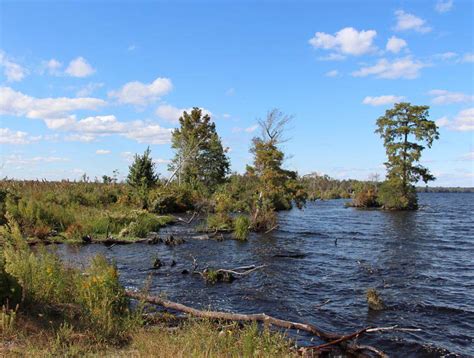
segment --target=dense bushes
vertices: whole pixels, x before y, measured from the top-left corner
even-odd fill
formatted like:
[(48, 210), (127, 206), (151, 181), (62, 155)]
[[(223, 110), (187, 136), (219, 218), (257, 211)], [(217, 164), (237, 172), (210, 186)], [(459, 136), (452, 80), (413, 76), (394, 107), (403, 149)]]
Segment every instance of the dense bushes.
[(386, 181), (380, 186), (378, 194), (378, 202), (384, 209), (391, 210), (413, 210), (418, 208), (416, 190), (414, 186), (404, 187), (401, 183), (394, 180)]
[[(100, 341), (120, 340), (125, 338), (133, 324), (137, 321), (137, 317), (129, 311), (124, 289), (119, 283), (117, 270), (102, 257), (97, 257), (93, 259), (90, 265), (83, 274), (75, 269), (66, 267), (58, 256), (41, 248), (35, 252), (31, 251), (22, 237), (18, 227), (14, 221), (10, 220), (9, 225), (0, 227), (0, 237), (3, 248), (1, 260), (4, 264), (2, 271), (9, 277), (10, 283), (13, 279), (21, 287), (22, 296), (20, 308), (27, 310), (31, 307), (41, 307), (45, 309), (51, 305), (72, 305), (72, 307), (79, 307), (80, 311), (74, 313), (80, 315), (80, 320), (75, 320), (68, 316), (62, 317), (71, 324), (75, 325), (79, 324), (93, 333), (95, 338)], [(10, 296), (12, 284), (1, 287), (0, 296), (4, 298)]]

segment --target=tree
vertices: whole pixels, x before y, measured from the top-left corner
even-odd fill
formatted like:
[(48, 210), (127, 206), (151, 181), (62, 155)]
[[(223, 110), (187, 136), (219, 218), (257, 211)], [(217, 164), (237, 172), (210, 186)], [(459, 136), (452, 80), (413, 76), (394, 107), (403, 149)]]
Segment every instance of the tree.
[(127, 177), (127, 183), (133, 187), (137, 189), (148, 189), (154, 185), (158, 181), (158, 176), (155, 172), (155, 163), (153, 163), (151, 156), (151, 151), (148, 146), (142, 155), (135, 154), (133, 163), (129, 167), (129, 173)]
[(172, 148), (176, 151), (175, 156), (168, 168), (173, 172), (173, 176), (177, 176), (179, 184), (189, 184), (194, 187), (201, 185), (213, 191), (217, 185), (223, 182), (229, 171), (230, 164), (226, 152), (216, 131), (215, 125), (208, 114), (203, 114), (201, 109), (194, 107), (189, 114), (185, 110), (179, 119), (180, 127), (174, 130), (172, 136)]
[(297, 173), (282, 168), (285, 156), (279, 145), (287, 140), (283, 137), (286, 126), (290, 121), (292, 117), (285, 114), (277, 109), (270, 110), (265, 119), (257, 121), (261, 131), (261, 135), (253, 139), (252, 147), (250, 151), (254, 156), (254, 166), (247, 166), (247, 175), (252, 176), (256, 176), (259, 180), (258, 188), (259, 192), (256, 200), (254, 218), (269, 211), (287, 209), (291, 208), (293, 200), (299, 208), (305, 203), (306, 195), (300, 183), (297, 182)]
[(400, 200), (394, 201), (394, 205), (388, 205), (398, 209), (416, 209), (416, 195), (414, 186), (420, 179), (426, 183), (435, 179), (428, 169), (419, 164), (422, 152), (426, 147), (430, 148), (434, 140), (439, 138), (438, 129), (434, 121), (429, 120), (429, 106), (416, 106), (409, 103), (396, 103), (393, 108), (386, 111), (384, 116), (378, 117), (376, 131), (384, 141), (387, 157), (385, 165), (387, 169), (387, 182), (382, 185), (382, 204), (387, 207), (388, 197), (400, 195)]

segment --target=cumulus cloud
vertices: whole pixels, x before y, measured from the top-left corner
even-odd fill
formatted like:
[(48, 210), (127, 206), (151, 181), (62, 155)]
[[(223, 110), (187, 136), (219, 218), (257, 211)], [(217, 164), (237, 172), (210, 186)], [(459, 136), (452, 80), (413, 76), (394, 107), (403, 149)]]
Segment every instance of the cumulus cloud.
[(68, 113), (76, 110), (95, 110), (107, 103), (103, 100), (95, 98), (69, 98), (65, 97), (51, 98), (35, 98), (14, 90), (9, 87), (0, 87), (0, 114), (6, 115), (23, 116), (32, 119), (40, 119), (44, 121), (49, 128), (55, 129), (68, 126), (75, 121), (75, 116)]
[(66, 74), (73, 77), (77, 77), (81, 78), (90, 76), (91, 75), (95, 72), (95, 70), (87, 61), (87, 60), (82, 57), (78, 57), (70, 62), (68, 66), (65, 71)]
[(44, 61), (42, 67), (41, 73), (47, 72), (49, 74), (55, 76), (59, 76), (62, 74), (61, 69), (63, 64), (54, 58), (47, 61)]
[(391, 52), (394, 53), (399, 53), (401, 49), (405, 48), (407, 46), (407, 42), (404, 40), (395, 36), (391, 36), (387, 42), (386, 46), (386, 50)]
[(339, 74), (338, 70), (332, 70), (325, 73), (326, 78), (327, 77), (335, 77), (339, 76)]
[(24, 79), (28, 74), (28, 70), (17, 63), (13, 62), (3, 51), (0, 51), (0, 67), (3, 68), (3, 72), (8, 82), (18, 82)]
[(8, 128), (0, 128), (0, 144), (12, 144), (16, 145), (27, 144), (41, 139), (41, 136), (31, 136), (27, 133), (22, 131), (15, 131)]
[(376, 49), (373, 42), (377, 34), (375, 30), (359, 31), (351, 27), (346, 27), (337, 32), (333, 35), (322, 32), (316, 32), (313, 38), (308, 41), (314, 48), (318, 49), (333, 50), (341, 54), (358, 56), (372, 52)]
[(395, 14), (397, 22), (395, 28), (396, 31), (400, 31), (413, 30), (422, 33), (426, 33), (432, 31), (431, 27), (427, 26), (426, 20), (420, 18), (412, 14), (406, 12), (402, 10), (396, 10)]
[(109, 97), (118, 99), (118, 103), (138, 105), (145, 105), (154, 101), (165, 95), (171, 91), (173, 87), (171, 80), (167, 78), (157, 77), (152, 83), (146, 84), (138, 81), (128, 82), (123, 87), (118, 90), (109, 92)]
[[(178, 108), (171, 105), (163, 104), (165, 105), (160, 105), (156, 110), (155, 112), (157, 116), (169, 122), (173, 123), (177, 123), (179, 119), (182, 115), (185, 110), (188, 114), (192, 111), (193, 107), (185, 108)], [(212, 116), (212, 112), (204, 108), (201, 108), (203, 115), (207, 115)]]
[(96, 154), (100, 155), (104, 155), (109, 154), (112, 152), (109, 150), (101, 149), (97, 149), (99, 150), (96, 150)]
[(391, 79), (396, 79), (400, 78), (409, 79), (413, 79), (419, 77), (421, 69), (427, 66), (427, 65), (419, 61), (414, 60), (410, 57), (406, 57), (404, 58), (399, 58), (392, 61), (385, 59), (380, 59), (375, 65), (363, 67), (357, 71), (353, 72), (352, 75), (356, 77), (367, 77), (365, 76), (373, 75), (378, 78)]
[(450, 92), (446, 90), (442, 90), (436, 89), (438, 90), (432, 90), (428, 93), (433, 96), (432, 103), (435, 104), (444, 104), (461, 103), (470, 102), (474, 101), (474, 95), (470, 95), (459, 92)]
[(140, 143), (155, 144), (164, 144), (170, 142), (172, 129), (164, 128), (155, 123), (138, 120), (132, 121), (120, 121), (113, 115), (107, 115), (105, 116), (91, 116), (71, 123), (66, 127), (60, 128), (71, 133), (66, 139), (72, 141), (79, 141), (90, 142), (100, 137), (112, 135), (119, 135), (134, 140)]
[(474, 131), (474, 107), (462, 110), (451, 120), (446, 116), (441, 118), (436, 121), (436, 124), (440, 127), (445, 127), (450, 130), (459, 131), (463, 132)]
[(435, 10), (439, 13), (445, 13), (451, 10), (453, 5), (453, 0), (438, 0), (435, 6)]
[(375, 106), (379, 106), (384, 105), (395, 103), (402, 101), (405, 97), (404, 96), (386, 95), (381, 95), (383, 96), (378, 96), (374, 97), (370, 96), (365, 97), (363, 101), (361, 102), (364, 104)]

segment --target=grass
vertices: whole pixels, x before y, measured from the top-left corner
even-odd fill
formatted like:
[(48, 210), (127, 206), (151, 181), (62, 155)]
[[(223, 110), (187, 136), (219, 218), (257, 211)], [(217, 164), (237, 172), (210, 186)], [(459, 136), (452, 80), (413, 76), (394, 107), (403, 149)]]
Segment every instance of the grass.
[(161, 215), (141, 209), (140, 201), (133, 189), (124, 184), (107, 184), (86, 182), (50, 182), (1, 180), (0, 185), (0, 225), (5, 224), (6, 212), (18, 223), (22, 235), (36, 241), (46, 240), (54, 242), (80, 242), (84, 236), (89, 235), (97, 240), (104, 239), (109, 235), (117, 237), (121, 234), (128, 237), (143, 238), (151, 231), (157, 231), (174, 220), (171, 216)]
[[(21, 235), (20, 228), (13, 219), (7, 215), (8, 223), (0, 227), (1, 248), (0, 253), (0, 291), (3, 307), (0, 313), (0, 354), (7, 356), (28, 356), (41, 357), (62, 356), (66, 357), (95, 356), (127, 357), (131, 356), (188, 357), (282, 357), (296, 356), (292, 353), (292, 343), (281, 333), (259, 328), (256, 324), (242, 325), (190, 319), (169, 330), (169, 319), (164, 318), (153, 326), (146, 326), (142, 318), (144, 306), (140, 303), (132, 310), (124, 289), (119, 282), (119, 275), (116, 267), (101, 256), (95, 257), (83, 271), (66, 266), (57, 256), (41, 247), (33, 252)], [(11, 291), (14, 286), (21, 289)]]

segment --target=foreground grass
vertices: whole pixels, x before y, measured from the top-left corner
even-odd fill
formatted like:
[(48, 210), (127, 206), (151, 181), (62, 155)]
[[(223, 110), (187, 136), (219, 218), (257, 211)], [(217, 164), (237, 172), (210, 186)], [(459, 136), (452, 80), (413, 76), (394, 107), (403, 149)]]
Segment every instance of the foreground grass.
[(58, 256), (42, 248), (32, 251), (21, 234), (20, 227), (10, 217), (8, 224), (0, 226), (0, 297), (2, 308), (0, 315), (0, 356), (39, 357), (59, 356), (64, 357), (93, 356), (136, 357), (293, 357), (291, 342), (281, 333), (262, 330), (256, 325), (242, 325), (190, 319), (183, 321), (164, 313), (153, 321), (153, 326), (147, 325), (143, 315), (146, 307), (141, 302), (133, 306), (119, 282), (119, 275), (116, 267), (100, 256), (93, 258), (89, 266), (80, 271), (65, 265)]
[(236, 324), (221, 324), (205, 320), (195, 320), (191, 319), (176, 327), (170, 328), (164, 325), (149, 327), (140, 327), (131, 333), (128, 341), (120, 345), (113, 345), (96, 342), (84, 332), (77, 331), (71, 326), (63, 325), (56, 329), (45, 329), (35, 332), (31, 322), (20, 330), (13, 339), (3, 339), (0, 345), (0, 355), (5, 356), (18, 357), (23, 356), (46, 357), (56, 356), (73, 357), (85, 356), (96, 357), (167, 357), (171, 358), (180, 357), (296, 357), (291, 344), (283, 334), (259, 329), (256, 324), (240, 327)]

